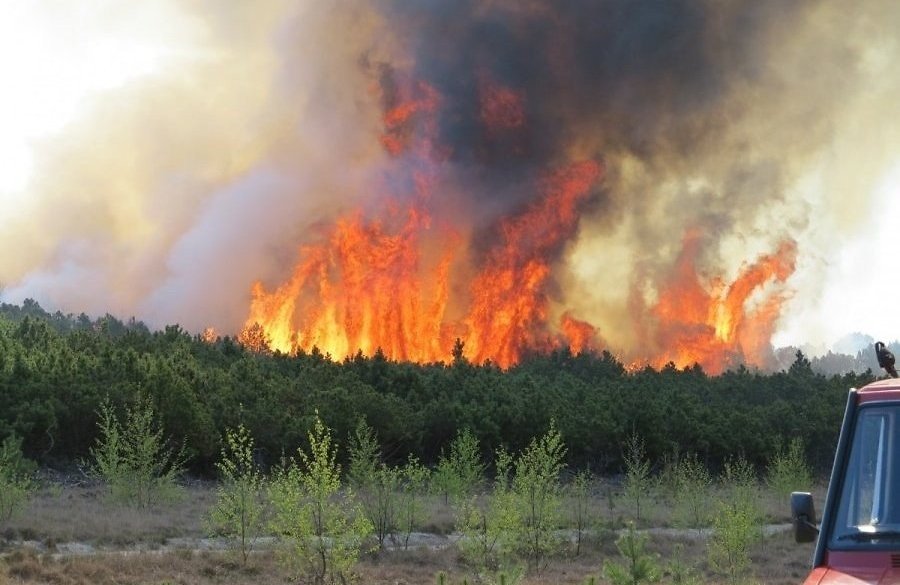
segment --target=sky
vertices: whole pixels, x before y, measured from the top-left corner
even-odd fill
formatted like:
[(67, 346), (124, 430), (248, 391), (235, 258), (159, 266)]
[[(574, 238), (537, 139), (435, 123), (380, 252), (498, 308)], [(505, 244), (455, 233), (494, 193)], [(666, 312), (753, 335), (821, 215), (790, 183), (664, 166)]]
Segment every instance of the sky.
[(886, 342), (900, 338), (900, 318), (893, 306), (894, 291), (900, 290), (900, 271), (896, 267), (896, 252), (898, 248), (897, 222), (900, 217), (900, 166), (895, 166), (884, 173), (868, 195), (871, 202), (857, 233), (841, 239), (832, 258), (827, 261), (818, 303), (811, 299), (807, 305), (804, 298), (813, 294), (798, 295), (798, 302), (789, 303), (779, 331), (772, 342), (782, 345), (801, 345), (805, 343), (828, 347), (843, 336), (852, 332), (861, 332)]
[[(212, 1), (10, 0), (0, 21), (0, 296), (9, 303), (32, 297), (51, 310), (134, 316), (156, 326), (177, 321), (198, 332), (206, 323), (226, 332), (242, 326), (253, 281), (286, 279), (299, 245), (338, 212), (366, 205), (366, 193), (392, 163), (379, 141), (382, 107), (372, 96), (372, 76), (358, 74), (362, 63), (381, 63), (438, 77), (444, 64), (428, 50), (429, 22), (455, 22), (465, 8), (477, 16), (506, 9), (512, 18), (543, 3), (460, 2), (449, 16), (427, 1), (417, 14), (394, 2), (340, 2), (332, 8), (310, 1), (273, 0), (227, 6)], [(579, 135), (566, 150), (601, 152), (609, 179), (603, 195), (611, 213), (591, 209), (561, 261), (560, 302), (577, 309), (615, 343), (635, 343), (618, 320), (641, 273), (671, 265), (684, 232), (696, 224), (712, 236), (707, 268), (728, 278), (788, 237), (797, 241), (798, 260), (772, 341), (775, 346), (807, 344), (823, 350), (848, 333), (859, 331), (887, 341), (900, 338), (896, 225), (900, 210), (900, 96), (898, 7), (887, 0), (867, 0), (849, 9), (838, 2), (734, 2), (716, 20), (686, 9), (659, 16), (703, 32), (717, 44), (715, 53), (696, 48), (685, 70), (710, 71), (688, 90), (680, 91), (679, 80), (656, 72), (657, 61), (623, 60), (633, 73), (611, 81), (610, 118), (630, 120), (628, 129), (594, 111), (571, 124), (605, 136)], [(461, 190), (474, 173), (455, 160), (454, 188)], [(634, 127), (655, 108), (657, 96), (662, 105), (651, 129)], [(635, 41), (634, 52), (661, 60), (650, 45)], [(714, 29), (720, 21), (747, 33), (743, 37)], [(641, 12), (634, 19), (657, 27), (654, 15)], [(654, 38), (643, 30), (617, 39)], [(605, 91), (599, 82), (582, 91)], [(567, 103), (594, 103), (582, 96)]]

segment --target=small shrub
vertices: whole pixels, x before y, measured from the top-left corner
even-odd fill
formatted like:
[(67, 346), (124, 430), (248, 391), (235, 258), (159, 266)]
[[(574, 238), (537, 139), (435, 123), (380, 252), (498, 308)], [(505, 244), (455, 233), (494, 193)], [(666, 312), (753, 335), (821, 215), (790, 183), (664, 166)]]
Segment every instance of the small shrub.
[(185, 456), (183, 450), (176, 451), (167, 445), (162, 427), (158, 424), (152, 404), (148, 398), (138, 398), (135, 404), (127, 409), (124, 426), (119, 420), (108, 402), (102, 404), (99, 413), (98, 425), (100, 433), (94, 448), (90, 451), (93, 461), (91, 465), (92, 472), (106, 483), (113, 499), (146, 508), (160, 501), (172, 499), (178, 495), (177, 479), (184, 471)]
[(717, 571), (725, 575), (733, 585), (740, 583), (744, 577), (750, 565), (750, 555), (751, 547), (759, 532), (752, 508), (746, 505), (746, 502), (720, 502), (714, 518), (713, 527), (714, 531), (708, 543), (708, 552), (710, 565)]
[(376, 473), (381, 464), (381, 452), (374, 429), (366, 422), (365, 418), (360, 418), (348, 442), (349, 460), (347, 472), (347, 480), (349, 485), (358, 491), (369, 486), (373, 481)]
[(525, 573), (525, 569), (520, 566), (514, 566), (512, 567), (498, 571), (496, 574), (488, 576), (485, 580), (489, 585), (518, 585), (524, 579)]
[(767, 473), (766, 482), (779, 498), (787, 498), (792, 491), (809, 489), (812, 483), (812, 475), (804, 457), (804, 447), (801, 438), (796, 438), (789, 442), (786, 449), (779, 445), (775, 455), (767, 467)]
[(33, 477), (36, 466), (22, 455), (22, 438), (12, 435), (6, 438), (0, 445), (0, 522), (6, 522), (22, 510), (33, 494), (36, 486)]
[(561, 435), (552, 422), (551, 427), (544, 436), (534, 439), (516, 460), (512, 490), (520, 519), (515, 524), (517, 531), (515, 537), (517, 550), (523, 554), (531, 568), (541, 569), (547, 558), (559, 548), (560, 540), (556, 533), (559, 523), (559, 509), (561, 498), (560, 472), (563, 468), (566, 449)]
[(350, 458), (348, 473), (348, 481), (361, 503), (364, 513), (373, 526), (379, 547), (383, 548), (387, 537), (395, 532), (397, 523), (397, 492), (400, 482), (400, 471), (387, 467), (381, 459), (381, 450), (374, 431), (361, 417), (350, 440), (349, 449)]
[(672, 559), (669, 563), (667, 569), (673, 585), (702, 585), (702, 581), (695, 569), (683, 561), (684, 556), (684, 546), (678, 543), (674, 548)]
[(590, 471), (585, 469), (578, 471), (566, 490), (569, 503), (569, 520), (575, 531), (575, 548), (574, 552), (576, 556), (580, 555), (582, 546), (587, 530), (592, 524), (592, 518), (590, 512), (591, 492), (593, 477)]
[(603, 568), (604, 576), (614, 585), (639, 585), (643, 583), (654, 583), (660, 580), (662, 573), (654, 555), (647, 553), (645, 549), (647, 537), (636, 532), (633, 523), (629, 523), (626, 532), (622, 533), (616, 541), (616, 546), (625, 563), (621, 564), (607, 559), (604, 563)]
[(708, 553), (710, 564), (714, 569), (727, 577), (730, 583), (735, 585), (743, 580), (750, 566), (750, 554), (753, 544), (762, 538), (759, 496), (755, 472), (747, 460), (743, 456), (725, 462), (722, 480), (725, 488), (726, 499), (718, 503), (713, 521), (713, 533), (708, 543)]
[(414, 456), (410, 455), (408, 461), (399, 471), (399, 483), (398, 520), (399, 527), (402, 532), (402, 540), (404, 549), (408, 548), (410, 535), (424, 520), (425, 510), (421, 499), (427, 490), (427, 485), (429, 477), (429, 470), (418, 461)]
[(466, 428), (458, 434), (451, 443), (449, 455), (441, 454), (437, 467), (432, 476), (432, 487), (436, 493), (443, 495), (446, 504), (453, 500), (465, 500), (476, 494), (484, 481), (485, 465), (481, 457), (478, 439)]
[(457, 544), (463, 557), (468, 564), (480, 572), (496, 570), (508, 562), (514, 543), (513, 536), (517, 530), (516, 525), (519, 520), (516, 508), (516, 500), (510, 488), (510, 469), (512, 465), (512, 456), (503, 448), (497, 451), (495, 463), (496, 475), (492, 492), (482, 498), (473, 496), (461, 503), (457, 512), (456, 529), (462, 535)]
[(760, 500), (760, 491), (755, 470), (742, 454), (734, 459), (728, 460), (724, 463), (722, 476), (720, 480), (725, 490), (725, 495), (728, 501), (744, 508), (749, 515), (757, 529), (757, 534), (761, 539), (762, 533), (761, 528), (763, 516)]
[(372, 534), (373, 528), (349, 491), (341, 497), (340, 467), (336, 461), (336, 449), (330, 432), (316, 412), (315, 424), (308, 434), (310, 448), (308, 452), (298, 448), (299, 461), (287, 461), (276, 472), (269, 485), (269, 497), (273, 507), (271, 526), (274, 532), (286, 538), (280, 559), (283, 565), (300, 576), (308, 577), (315, 583), (345, 583), (358, 559), (364, 539)]
[(678, 476), (677, 471), (682, 459), (679, 449), (676, 445), (670, 452), (663, 455), (660, 464), (660, 468), (656, 478), (655, 485), (657, 493), (661, 500), (669, 502), (674, 502), (678, 493)]
[(691, 453), (681, 458), (674, 468), (675, 493), (673, 514), (676, 525), (699, 529), (708, 524), (709, 520), (709, 500), (712, 483), (712, 476), (706, 467), (695, 454)]
[(220, 461), (215, 464), (223, 481), (217, 492), (217, 501), (210, 513), (210, 523), (219, 532), (235, 538), (241, 554), (242, 563), (245, 567), (256, 538), (261, 534), (265, 524), (264, 510), (265, 480), (253, 461), (254, 441), (248, 430), (241, 424), (237, 429), (227, 431)]
[(649, 497), (652, 485), (652, 480), (650, 476), (650, 461), (646, 458), (644, 441), (637, 433), (633, 433), (627, 440), (623, 454), (625, 465), (624, 495), (632, 503), (636, 521), (640, 522), (642, 518), (642, 503)]

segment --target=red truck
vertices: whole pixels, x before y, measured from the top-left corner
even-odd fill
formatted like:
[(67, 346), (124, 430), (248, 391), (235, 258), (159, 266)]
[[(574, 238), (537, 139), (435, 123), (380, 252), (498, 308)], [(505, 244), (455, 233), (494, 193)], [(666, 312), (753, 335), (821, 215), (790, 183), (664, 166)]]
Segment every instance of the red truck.
[(791, 508), (796, 542), (816, 542), (812, 570), (803, 585), (900, 584), (900, 382), (897, 378), (893, 356), (880, 341), (875, 347), (879, 363), (893, 377), (872, 383), (860, 389), (850, 389), (820, 526), (817, 525), (811, 493), (797, 492), (791, 493)]

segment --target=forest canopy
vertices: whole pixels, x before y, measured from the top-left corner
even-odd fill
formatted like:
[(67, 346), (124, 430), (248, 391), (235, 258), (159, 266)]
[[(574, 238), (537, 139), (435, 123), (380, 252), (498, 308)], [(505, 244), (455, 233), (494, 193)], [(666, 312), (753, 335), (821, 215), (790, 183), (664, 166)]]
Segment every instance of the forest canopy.
[(487, 454), (502, 446), (517, 452), (555, 423), (567, 446), (567, 465), (611, 474), (621, 471), (624, 440), (636, 433), (644, 439), (648, 457), (657, 461), (674, 452), (695, 453), (712, 468), (739, 453), (761, 466), (790, 438), (802, 438), (808, 460), (821, 472), (830, 466), (848, 388), (862, 386), (876, 378), (871, 371), (825, 376), (799, 350), (787, 369), (770, 375), (741, 368), (711, 377), (699, 367), (628, 370), (609, 352), (573, 354), (566, 349), (531, 356), (505, 371), (490, 363), (471, 364), (457, 351), (444, 362), (424, 364), (390, 362), (379, 352), (370, 357), (359, 354), (338, 363), (317, 351), (287, 355), (257, 347), (254, 351), (230, 336), (205, 339), (173, 324), (155, 332), (134, 318), (126, 322), (109, 315), (98, 318), (46, 312), (31, 299), (21, 305), (0, 304), (0, 437), (21, 436), (26, 455), (44, 465), (71, 465), (84, 459), (96, 439), (98, 413), (105, 400), (122, 413), (139, 398), (150, 399), (172, 444), (184, 447), (193, 472), (211, 474), (225, 430), (242, 424), (256, 437), (260, 462), (271, 464), (303, 444), (316, 411), (343, 443), (363, 417), (377, 434), (389, 461), (402, 463), (410, 454), (431, 465), (460, 430), (471, 430)]

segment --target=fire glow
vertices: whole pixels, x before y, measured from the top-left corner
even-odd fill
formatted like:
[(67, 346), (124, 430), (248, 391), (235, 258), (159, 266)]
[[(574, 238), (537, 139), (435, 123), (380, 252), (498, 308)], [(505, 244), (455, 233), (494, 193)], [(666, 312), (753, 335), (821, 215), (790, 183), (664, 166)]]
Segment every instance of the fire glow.
[[(270, 338), (271, 347), (285, 352), (315, 347), (339, 359), (360, 351), (370, 356), (378, 347), (391, 359), (424, 362), (446, 360), (457, 337), (465, 341), (467, 358), (477, 362), (490, 360), (504, 367), (516, 363), (523, 351), (547, 349), (561, 343), (587, 345), (583, 335), (557, 336), (548, 329), (548, 301), (546, 290), (551, 271), (549, 250), (565, 242), (577, 226), (577, 205), (589, 195), (591, 187), (600, 179), (602, 166), (593, 161), (581, 161), (549, 174), (544, 181), (544, 196), (540, 204), (500, 224), (500, 243), (487, 253), (482, 269), (471, 282), (469, 310), (464, 318), (454, 322), (446, 317), (452, 277), (449, 268), (463, 247), (452, 231), (433, 230), (430, 216), (423, 208), (395, 209), (388, 221), (365, 220), (359, 215), (339, 219), (325, 245), (303, 247), (291, 279), (269, 294), (260, 283), (255, 284), (248, 326), (259, 323)], [(423, 250), (430, 242), (443, 251), (429, 262)]]
[[(573, 353), (608, 349), (598, 328), (566, 308), (560, 312), (553, 299), (555, 265), (578, 230), (582, 210), (604, 185), (605, 164), (595, 159), (570, 160), (539, 170), (529, 203), (500, 218), (475, 243), (472, 226), (435, 221), (434, 191), (440, 187), (440, 166), (452, 153), (451, 146), (439, 144), (437, 125), (444, 99), (429, 84), (408, 82), (384, 97), (382, 147), (415, 187), (413, 197), (384, 196), (380, 213), (350, 212), (337, 218), (320, 241), (301, 244), (296, 265), (285, 282), (269, 290), (257, 281), (243, 335), (246, 341), (261, 328), (270, 349), (287, 353), (317, 350), (339, 360), (357, 354), (371, 355), (380, 350), (389, 359), (425, 363), (449, 360), (457, 339), (463, 341), (465, 358), (474, 363), (490, 362), (505, 368), (517, 364), (525, 354), (568, 346)], [(793, 273), (796, 247), (791, 241), (743, 268), (731, 284), (715, 277), (704, 283), (696, 267), (700, 232), (689, 232), (669, 280), (664, 280), (655, 301), (648, 304), (633, 291), (633, 325), (647, 341), (641, 354), (622, 356), (636, 364), (689, 366), (698, 363), (713, 374), (740, 362), (763, 367), (772, 351), (769, 344), (784, 298), (783, 283)], [(528, 154), (528, 128), (524, 93), (480, 76), (476, 109), (486, 161), (500, 154), (514, 159)]]

